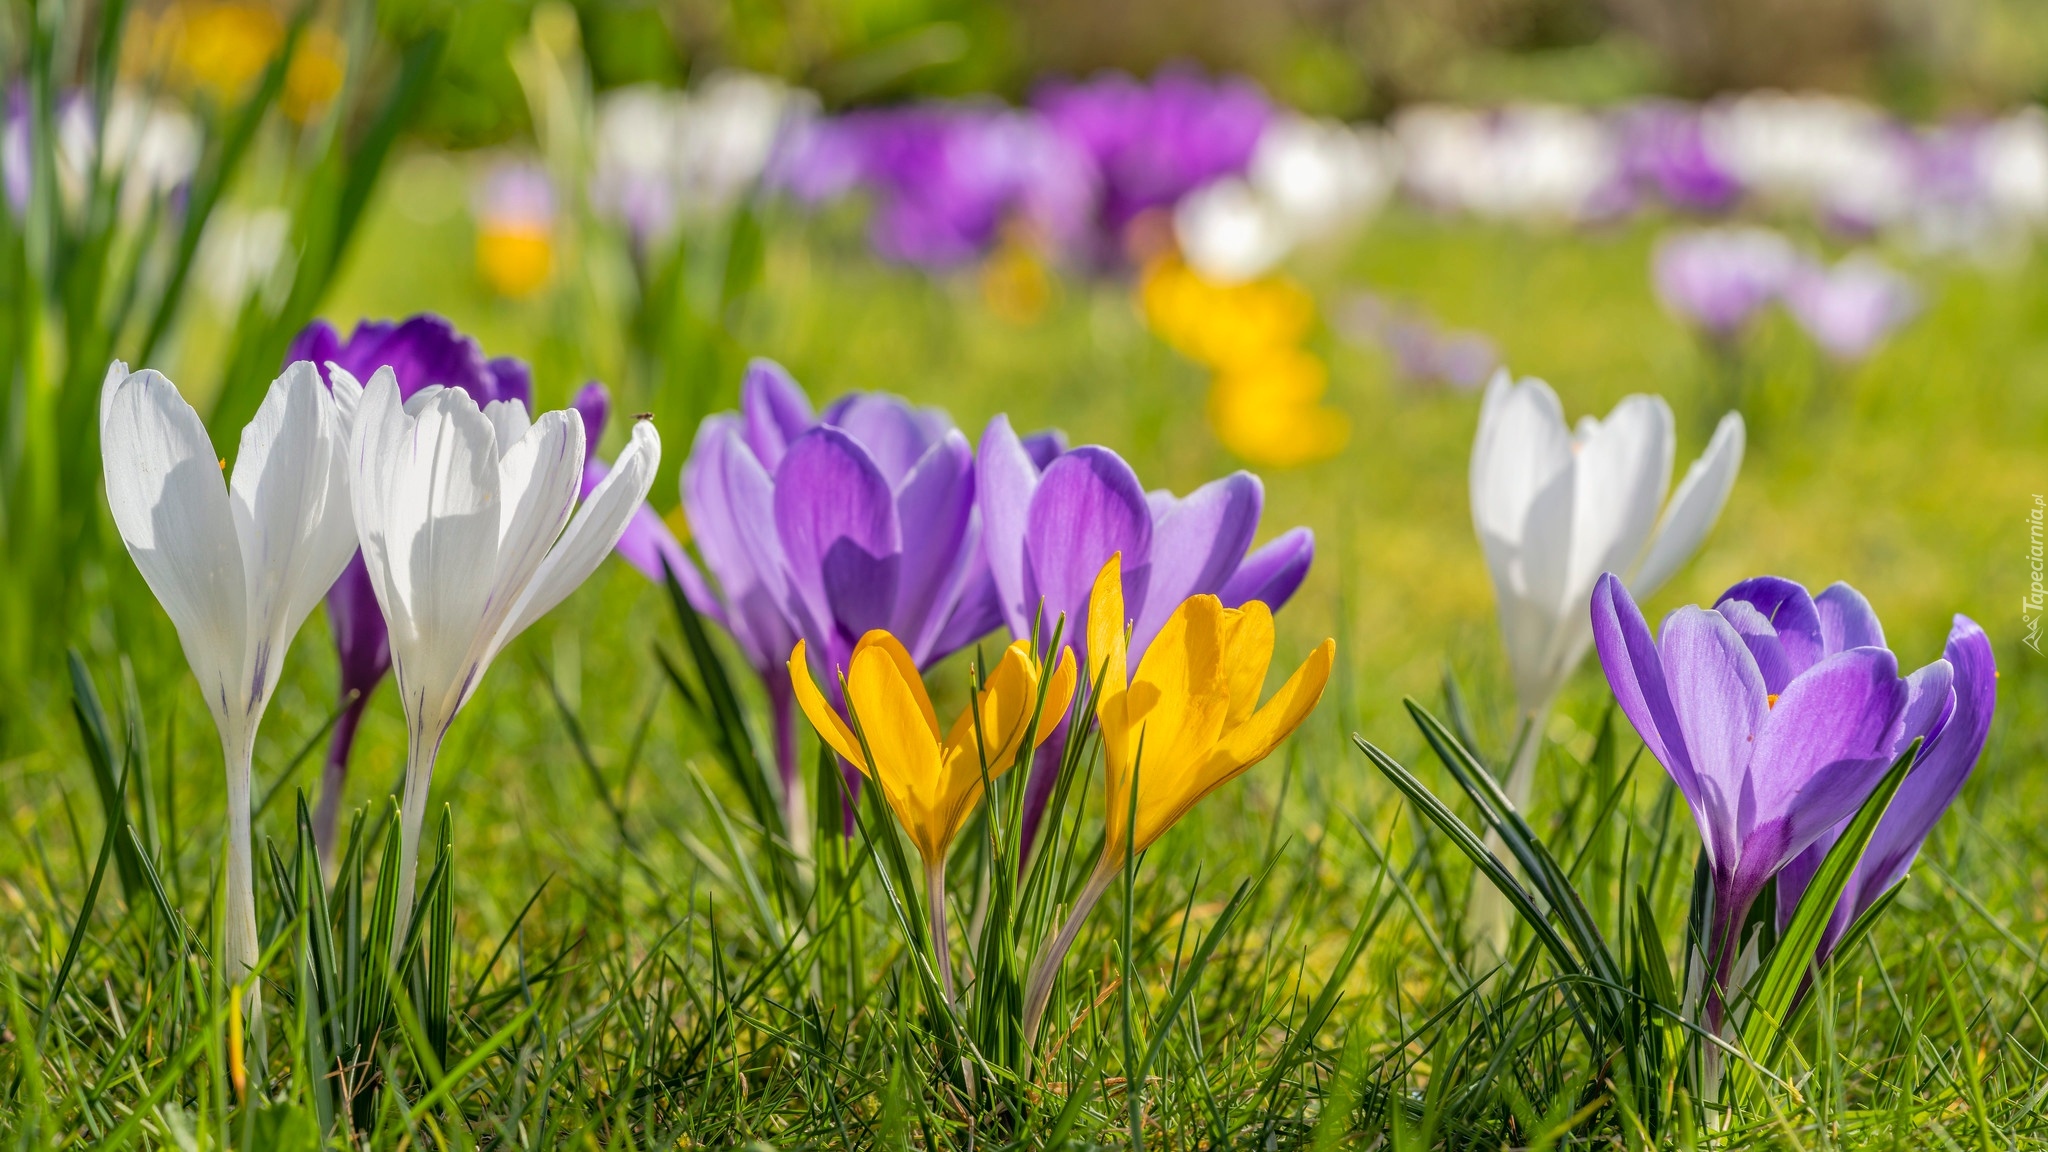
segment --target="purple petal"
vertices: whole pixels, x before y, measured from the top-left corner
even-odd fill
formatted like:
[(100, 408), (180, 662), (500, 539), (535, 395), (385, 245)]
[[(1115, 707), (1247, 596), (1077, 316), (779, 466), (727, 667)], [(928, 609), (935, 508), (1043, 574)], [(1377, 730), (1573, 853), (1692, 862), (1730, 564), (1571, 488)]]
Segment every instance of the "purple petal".
[(1048, 429), (1022, 437), (1022, 446), (1037, 470), (1041, 471), (1068, 448), (1066, 434), (1058, 429)]
[[(586, 461), (593, 461), (608, 418), (610, 397), (607, 389), (600, 381), (590, 381), (574, 395), (570, 406), (580, 414), (584, 428)], [(587, 469), (582, 496), (587, 497), (594, 486)], [(658, 570), (654, 578), (659, 579)]]
[(326, 598), (329, 622), (336, 643), (342, 692), (356, 691), (367, 697), (391, 668), (391, 660), (386, 626), (362, 553), (358, 551), (329, 590)]
[(933, 445), (951, 429), (943, 414), (917, 410), (896, 396), (879, 393), (853, 393), (839, 399), (825, 411), (820, 422), (841, 428), (863, 447), (891, 484), (900, 486)]
[(1248, 554), (1227, 582), (1219, 595), (1225, 607), (1238, 607), (1256, 599), (1275, 612), (1288, 601), (1305, 578), (1313, 559), (1315, 538), (1311, 529), (1297, 526)]
[(966, 438), (955, 429), (935, 443), (901, 483), (896, 497), (897, 521), (901, 528), (901, 568), (891, 631), (907, 644), (913, 659), (921, 665), (935, 657), (937, 641), (967, 565), (975, 556), (965, 546), (974, 504), (974, 459)]
[(1743, 886), (1752, 891), (1828, 830), (1856, 810), (1889, 765), (1892, 727), (1906, 701), (1907, 685), (1897, 675), (1895, 658), (1884, 649), (1857, 648), (1830, 657), (1793, 682), (1770, 710), (1755, 738), (1755, 752), (1738, 816), (1743, 846), (1739, 870)]
[(823, 424), (792, 441), (774, 478), (774, 516), (794, 588), (810, 613), (817, 640), (838, 660), (866, 630), (889, 627), (899, 582), (902, 543), (893, 494), (881, 470), (861, 445), (841, 429)]
[[(1731, 601), (1745, 602), (1765, 619), (1775, 633), (1792, 678), (1804, 672), (1823, 656), (1821, 627), (1814, 602), (1802, 585), (1780, 577), (1762, 576), (1743, 581), (1728, 589), (1716, 604), (1716, 608)], [(1782, 686), (1769, 689), (1773, 694), (1782, 690)]]
[(325, 321), (316, 319), (305, 326), (291, 341), (284, 358), (285, 366), (300, 361), (311, 361), (314, 365), (327, 383), (327, 362), (338, 359), (342, 346), (338, 333)]
[(1724, 599), (1715, 609), (1728, 621), (1749, 648), (1763, 678), (1766, 693), (1780, 694), (1802, 669), (1795, 669), (1777, 631), (1766, 617), (1747, 601)]
[(787, 371), (775, 361), (759, 358), (749, 362), (741, 389), (741, 406), (745, 441), (765, 468), (772, 470), (778, 467), (789, 443), (816, 423), (807, 397)]
[(1148, 586), (1152, 525), (1145, 495), (1129, 465), (1111, 450), (1090, 444), (1062, 455), (1045, 470), (1031, 503), (1025, 535), (1025, 597), (1027, 625), (1038, 603), (1043, 602), (1043, 626), (1049, 629), (1060, 614), (1066, 614), (1066, 634), (1075, 638), (1077, 655), (1085, 656), (1082, 646), (1086, 633), (1085, 610), (1095, 577), (1111, 555), (1121, 551), (1126, 613), (1135, 618), (1144, 612), (1144, 589)]
[(1821, 632), (1823, 653), (1829, 655), (1854, 647), (1887, 647), (1882, 626), (1866, 598), (1847, 583), (1838, 582), (1825, 589), (1814, 600)]
[(472, 395), (480, 406), (493, 401), (517, 401), (530, 410), (533, 408), (531, 370), (523, 360), (510, 356), (493, 358), (486, 365), (486, 383), (481, 391), (472, 390)]
[(774, 490), (771, 478), (741, 438), (739, 421), (731, 415), (715, 415), (702, 421), (682, 477), (683, 502), (700, 551), (728, 604), (727, 626), (757, 669), (765, 669), (786, 660), (795, 638), (781, 611), (787, 599), (782, 548), (774, 529)]
[(431, 384), (462, 388), (481, 404), (495, 398), (495, 377), (479, 346), (441, 316), (420, 313), (396, 325), (370, 321), (360, 322), (335, 361), (364, 381), (380, 366), (391, 366), (402, 397), (408, 397)]
[(1013, 636), (1024, 636), (1031, 628), (1031, 611), (1025, 603), (1025, 537), (1033, 497), (1040, 481), (1039, 468), (1012, 430), (1006, 415), (998, 415), (989, 422), (981, 440), (976, 462), (978, 503), (982, 526), (982, 546), (1004, 621)]
[(1256, 530), (1263, 507), (1263, 489), (1259, 480), (1249, 472), (1240, 471), (1202, 486), (1183, 500), (1176, 501), (1153, 521), (1150, 574), (1142, 612), (1138, 613), (1130, 646), (1131, 658), (1136, 661), (1173, 611), (1190, 595), (1219, 593), (1240, 565)]
[(932, 661), (940, 660), (1006, 624), (1002, 598), (998, 591), (981, 542), (980, 522), (978, 516), (970, 521), (970, 535), (975, 542), (969, 547), (966, 575), (962, 578), (960, 595), (931, 648), (928, 659)]
[(1689, 606), (1674, 611), (1666, 620), (1659, 641), (1659, 653), (1678, 726), (1700, 788), (1706, 822), (1711, 829), (1716, 864), (1725, 868), (1741, 855), (1742, 812), (1756, 738), (1770, 711), (1761, 671), (1734, 627), (1720, 613)]

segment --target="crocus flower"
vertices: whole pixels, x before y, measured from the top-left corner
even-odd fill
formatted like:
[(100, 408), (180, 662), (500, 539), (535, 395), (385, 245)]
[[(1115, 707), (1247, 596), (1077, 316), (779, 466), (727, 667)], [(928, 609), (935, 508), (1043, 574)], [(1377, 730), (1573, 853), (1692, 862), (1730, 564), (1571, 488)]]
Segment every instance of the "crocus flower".
[(1174, 236), (1190, 267), (1217, 284), (1238, 284), (1266, 274), (1297, 245), (1331, 236), (1374, 211), (1392, 189), (1397, 169), (1392, 143), (1376, 131), (1295, 116), (1282, 116), (1265, 126), (1244, 176), (1229, 175), (1188, 193), (1174, 206)]
[(1695, 107), (1665, 100), (1649, 100), (1624, 109), (1616, 119), (1621, 177), (1635, 190), (1649, 191), (1676, 208), (1714, 212), (1728, 207), (1741, 195), (1742, 187), (1735, 174), (1709, 144), (1699, 111)]
[[(504, 401), (531, 403), (530, 375), (524, 362), (508, 357), (487, 359), (479, 345), (438, 315), (420, 314), (399, 322), (361, 320), (345, 342), (326, 321), (315, 320), (296, 336), (286, 354), (287, 364), (302, 360), (317, 364), (331, 383), (342, 378), (329, 374), (326, 365), (338, 365), (349, 378), (359, 380), (386, 366), (392, 370), (401, 398), (408, 400), (430, 386), (464, 390), (480, 407)], [(343, 787), (355, 735), (370, 697), (392, 667), (385, 622), (362, 554), (358, 551), (327, 593), (328, 619), (337, 650), (342, 708), (332, 735), (314, 819), (315, 838), (324, 854), (331, 855)]]
[(1659, 239), (1653, 259), (1653, 278), (1658, 297), (1669, 311), (1720, 340), (1731, 339), (1786, 289), (1799, 265), (1799, 257), (1789, 241), (1776, 232), (1750, 225), (1681, 231)]
[(741, 410), (704, 419), (682, 476), (683, 503), (706, 565), (718, 584), (719, 598), (701, 607), (722, 622), (764, 681), (774, 715), (777, 760), (786, 805), (798, 794), (785, 655), (800, 637), (823, 669), (846, 668), (859, 637), (878, 627), (894, 634), (920, 668), (928, 666), (999, 625), (985, 578), (978, 581), (975, 458), (964, 436), (937, 409), (916, 409), (891, 395), (855, 393), (839, 399), (816, 418), (804, 393), (780, 366), (759, 359), (750, 365), (741, 392)]
[(1911, 282), (1873, 256), (1857, 253), (1828, 268), (1812, 265), (1803, 266), (1791, 279), (1786, 292), (1787, 307), (1803, 329), (1828, 355), (1839, 361), (1857, 361), (1869, 355), (1889, 334), (1910, 319), (1919, 309), (1921, 297)]
[(1321, 698), (1334, 661), (1334, 639), (1325, 639), (1262, 707), (1258, 701), (1273, 653), (1274, 633), (1270, 607), (1255, 599), (1233, 609), (1211, 594), (1190, 596), (1176, 606), (1140, 659), (1129, 645), (1120, 556), (1111, 555), (1092, 585), (1087, 630), (1092, 672), (1101, 676), (1095, 713), (1104, 740), (1105, 838), (1102, 854), (1053, 945), (1033, 973), (1028, 986), (1025, 1035), (1034, 1036), (1058, 964), (1086, 916), (1130, 855), (1144, 851), (1199, 801), (1269, 755), (1300, 725)]
[[(1179, 605), (1191, 595), (1211, 595), (1233, 610), (1255, 600), (1277, 610), (1303, 581), (1314, 554), (1312, 531), (1297, 527), (1250, 551), (1263, 507), (1263, 486), (1255, 475), (1240, 471), (1200, 487), (1183, 499), (1161, 489), (1147, 494), (1129, 464), (1108, 448), (1090, 445), (1063, 452), (1041, 468), (1000, 414), (984, 431), (977, 463), (983, 541), (1003, 623), (1013, 637), (1030, 638), (1034, 624), (1048, 632), (1064, 614), (1064, 635), (1090, 669), (1088, 609), (1095, 576), (1112, 555), (1121, 555), (1119, 615), (1127, 604), (1136, 624), (1128, 645), (1133, 659), (1139, 659)], [(1039, 756), (1027, 788), (1022, 815), (1027, 852), (1058, 772), (1057, 741)]]
[(717, 216), (739, 202), (766, 168), (780, 139), (809, 114), (813, 98), (770, 77), (744, 72), (718, 72), (688, 93), (651, 85), (635, 85), (609, 93), (598, 107), (590, 200), (597, 211), (625, 226), (638, 251), (666, 237), (679, 223)]
[(1830, 222), (1857, 230), (1879, 227), (1894, 221), (1912, 207), (1914, 196), (1910, 153), (1893, 120), (1870, 106), (1838, 97), (1757, 92), (1715, 102), (1703, 110), (1704, 143), (1750, 192), (1763, 199), (1816, 209)]
[(1544, 715), (1592, 641), (1585, 606), (1601, 572), (1622, 572), (1635, 595), (1648, 597), (1686, 562), (1714, 524), (1734, 483), (1744, 450), (1744, 424), (1739, 412), (1725, 414), (1708, 446), (1666, 505), (1675, 450), (1672, 413), (1661, 396), (1637, 395), (1624, 398), (1603, 421), (1583, 417), (1575, 430), (1568, 426), (1556, 394), (1541, 380), (1512, 381), (1504, 370), (1487, 386), (1471, 461), (1471, 510), (1498, 599), (1501, 627), (1520, 709), (1532, 729), (1509, 776), (1508, 795), (1519, 806), (1527, 803)]
[[(1944, 659), (1952, 670), (1953, 709), (1929, 735), (1927, 744), (1875, 828), (1827, 926), (1817, 950), (1817, 959), (1827, 959), (1851, 924), (1904, 878), (1931, 830), (1956, 798), (1983, 750), (1996, 704), (1997, 673), (1992, 645), (1983, 631), (1970, 617), (1956, 615), (1944, 649)], [(1778, 927), (1783, 931), (1824, 858), (1845, 829), (1846, 821), (1827, 830), (1778, 874)], [(1843, 602), (1859, 619), (1855, 641), (1883, 647), (1882, 629), (1860, 597)], [(1829, 616), (1822, 615), (1824, 648), (1828, 635)], [(1815, 601), (1817, 605), (1837, 591), (1831, 588)]]
[(532, 295), (545, 283), (553, 270), (555, 197), (546, 171), (537, 163), (507, 159), (490, 167), (478, 187), (473, 210), (477, 221), (476, 248), (477, 267), (484, 281), (498, 294), (515, 299)]
[(1209, 80), (1190, 70), (1167, 69), (1148, 84), (1122, 74), (1107, 73), (1086, 82), (1049, 84), (1034, 94), (1032, 103), (1054, 132), (1091, 158), (1100, 175), (1102, 192), (1097, 218), (1102, 240), (1111, 249), (1129, 223), (1148, 208), (1169, 208), (1192, 190), (1221, 177), (1246, 172), (1273, 109), (1258, 87), (1242, 79)]
[(199, 416), (163, 375), (114, 362), (105, 378), (100, 407), (102, 453), (110, 510), (137, 567), (175, 625), (222, 742), (228, 793), (226, 951), (238, 982), (259, 958), (253, 894), (250, 775), (256, 733), (296, 630), (346, 563), (355, 545), (345, 448), (360, 390), (344, 381), (329, 394), (309, 362), (292, 363), (274, 383), (243, 433), (231, 477), (223, 484), (221, 466)]
[[(392, 370), (378, 369), (364, 393), (350, 443), (351, 493), (366, 568), (385, 619), (408, 726), (408, 758), (401, 814), (400, 908), (411, 908), (418, 842), (434, 762), (449, 727), (495, 657), (513, 638), (575, 590), (615, 546), (644, 500), (659, 462), (660, 440), (651, 422), (638, 421), (626, 449), (580, 509), (576, 499), (583, 478), (585, 446), (581, 418), (573, 409), (546, 413), (534, 422), (518, 399), (481, 405), (462, 388), (433, 388), (403, 402)], [(330, 365), (338, 388), (348, 373)]]
[(1766, 577), (1738, 583), (1711, 609), (1687, 606), (1666, 617), (1661, 637), (1655, 639), (1620, 577), (1606, 572), (1594, 590), (1591, 613), (1599, 658), (1619, 705), (1691, 807), (1704, 844), (1713, 896), (1707, 946), (1713, 979), (1706, 1004), (1707, 1025), (1718, 1030), (1750, 906), (1771, 879), (1829, 830), (1852, 816), (1910, 741), (1927, 735), (1953, 708), (1952, 666), (1939, 659), (1902, 679), (1866, 601), (1848, 585), (1836, 584), (1814, 599), (1792, 581)]
[(1484, 112), (1419, 104), (1403, 111), (1394, 121), (1394, 133), (1401, 147), (1403, 180), (1424, 202), (1489, 218), (1571, 222), (1590, 214), (1602, 193), (1613, 186), (1620, 167), (1614, 134), (1605, 122), (1582, 110), (1555, 105), (1518, 104)]
[(797, 699), (823, 741), (877, 783), (923, 860), (936, 954), (947, 993), (953, 994), (944, 905), (946, 854), (982, 795), (985, 781), (1001, 776), (1026, 751), (1027, 737), (1036, 745), (1048, 739), (1073, 694), (1076, 678), (1072, 649), (1064, 648), (1041, 693), (1041, 667), (1028, 640), (1011, 643), (989, 675), (972, 709), (963, 710), (942, 738), (936, 716), (915, 662), (902, 644), (886, 631), (876, 630), (860, 639), (845, 670), (844, 697), (852, 728), (814, 684), (803, 640), (797, 643), (787, 663)]

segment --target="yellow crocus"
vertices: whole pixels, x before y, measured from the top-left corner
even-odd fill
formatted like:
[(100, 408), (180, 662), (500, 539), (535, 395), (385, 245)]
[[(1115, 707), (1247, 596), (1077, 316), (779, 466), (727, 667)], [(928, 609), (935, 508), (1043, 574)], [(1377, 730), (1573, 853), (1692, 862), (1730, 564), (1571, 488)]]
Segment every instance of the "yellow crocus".
[(1061, 930), (1035, 964), (1026, 988), (1025, 1036), (1034, 1037), (1060, 964), (1080, 927), (1131, 851), (1143, 852), (1196, 803), (1270, 754), (1314, 709), (1327, 683), (1334, 659), (1334, 639), (1323, 640), (1264, 707), (1257, 703), (1273, 653), (1274, 631), (1269, 607), (1255, 600), (1233, 610), (1211, 595), (1191, 596), (1177, 608), (1147, 648), (1134, 673), (1128, 669), (1127, 622), (1123, 603), (1120, 554), (1114, 554), (1100, 571), (1092, 590), (1088, 614), (1088, 659), (1100, 682), (1096, 712), (1104, 749), (1106, 829), (1102, 854)]
[(1071, 649), (1063, 649), (1039, 704), (1041, 671), (1028, 640), (1011, 643), (987, 677), (974, 707), (963, 710), (944, 736), (916, 665), (903, 645), (885, 630), (869, 631), (856, 645), (845, 672), (844, 695), (859, 734), (829, 703), (812, 678), (803, 641), (796, 644), (788, 664), (798, 703), (824, 741), (877, 785), (923, 859), (935, 951), (947, 993), (953, 993), (943, 907), (946, 853), (981, 797), (985, 783), (1011, 768), (1029, 734), (1034, 747), (1051, 736), (1073, 695), (1077, 671)]

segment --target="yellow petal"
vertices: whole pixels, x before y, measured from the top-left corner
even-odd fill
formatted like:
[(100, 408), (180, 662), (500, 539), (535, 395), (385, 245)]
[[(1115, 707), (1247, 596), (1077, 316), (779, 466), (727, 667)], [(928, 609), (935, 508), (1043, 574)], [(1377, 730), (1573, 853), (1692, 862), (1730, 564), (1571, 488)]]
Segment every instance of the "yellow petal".
[(1256, 711), (1245, 724), (1229, 732), (1189, 780), (1190, 788), (1182, 795), (1174, 798), (1173, 808), (1144, 813), (1157, 819), (1140, 819), (1138, 850), (1142, 851), (1200, 800), (1269, 755), (1313, 711), (1327, 683), (1334, 658), (1334, 641), (1327, 639), (1319, 645), (1266, 705)]
[[(1127, 715), (1128, 674), (1124, 606), (1121, 585), (1121, 552), (1113, 554), (1100, 570), (1091, 592), (1087, 622), (1089, 674), (1099, 681), (1096, 712), (1104, 748), (1104, 775), (1109, 813), (1125, 813), (1128, 802), (1126, 792), (1133, 750)], [(1121, 826), (1118, 819), (1109, 820), (1112, 828)]]
[[(1136, 827), (1140, 848), (1156, 837), (1195, 785), (1195, 775), (1209, 758), (1223, 734), (1231, 706), (1231, 685), (1224, 648), (1226, 613), (1214, 596), (1193, 596), (1177, 608), (1148, 647), (1128, 692), (1127, 721), (1137, 746), (1138, 797)], [(1120, 805), (1111, 812), (1112, 828), (1120, 842), (1128, 811)]]
[(867, 766), (858, 741), (851, 730), (818, 689), (813, 680), (807, 660), (805, 643), (799, 639), (792, 652), (788, 665), (798, 703), (822, 739), (842, 757), (866, 772)]
[(866, 633), (855, 646), (849, 663), (858, 660), (863, 651), (876, 648), (887, 654), (896, 666), (904, 682), (912, 687), (912, 692), (920, 708), (932, 740), (939, 739), (939, 727), (934, 709), (924, 686), (920, 671), (901, 642), (886, 630), (874, 629)]
[(1240, 608), (1224, 610), (1223, 644), (1230, 699), (1226, 730), (1237, 728), (1255, 711), (1269, 666), (1274, 643), (1274, 631), (1270, 610), (1260, 601), (1249, 601)]
[(1071, 703), (1077, 685), (1077, 667), (1072, 648), (1063, 648), (1050, 682), (1046, 687), (1036, 742), (1041, 744), (1052, 735)]
[(873, 759), (873, 777), (927, 863), (942, 860), (949, 829), (940, 811), (943, 801), (939, 748), (926, 719), (930, 706), (920, 679), (908, 677), (884, 644), (866, 645), (854, 655), (845, 685), (849, 710)]

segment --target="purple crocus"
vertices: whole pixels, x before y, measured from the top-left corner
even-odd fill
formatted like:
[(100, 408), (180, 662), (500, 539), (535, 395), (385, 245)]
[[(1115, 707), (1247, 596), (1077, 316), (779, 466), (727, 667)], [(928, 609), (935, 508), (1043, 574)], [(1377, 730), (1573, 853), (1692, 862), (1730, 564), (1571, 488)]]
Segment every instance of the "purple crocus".
[(992, 249), (1005, 222), (1020, 219), (1055, 246), (1072, 242), (1086, 222), (1095, 197), (1094, 171), (1088, 156), (1049, 128), (1039, 117), (987, 104), (933, 104), (903, 108), (865, 111), (807, 125), (782, 149), (768, 181), (809, 202), (832, 199), (860, 188), (869, 191), (876, 200), (870, 231), (875, 250), (886, 258), (931, 267), (948, 267), (971, 261)]
[[(1263, 486), (1257, 477), (1243, 470), (1209, 483), (1182, 498), (1162, 489), (1146, 493), (1132, 468), (1112, 450), (1089, 444), (1040, 460), (1000, 414), (984, 431), (977, 463), (983, 541), (1002, 619), (1013, 637), (1029, 636), (1035, 624), (1047, 633), (1064, 614), (1063, 640), (1088, 669), (1086, 612), (1094, 577), (1112, 554), (1121, 552), (1124, 604), (1135, 621), (1127, 653), (1134, 667), (1175, 608), (1191, 595), (1214, 594), (1229, 608), (1256, 599), (1278, 610), (1302, 583), (1313, 557), (1313, 533), (1303, 526), (1289, 530), (1255, 551), (1250, 549), (1263, 509)], [(1042, 744), (1027, 786), (1023, 819), (1026, 852), (1057, 775), (1061, 741), (1058, 735)]]
[(1785, 291), (1786, 306), (1805, 332), (1832, 358), (1851, 363), (1867, 356), (1892, 332), (1912, 318), (1920, 307), (1920, 295), (1912, 282), (1872, 255), (1852, 254), (1830, 268), (1814, 264), (1801, 265), (1791, 277)]
[(1730, 206), (1743, 192), (1739, 179), (1710, 146), (1699, 110), (1693, 106), (1666, 100), (1649, 100), (1626, 108), (1616, 116), (1620, 174), (1630, 193), (1651, 193), (1677, 209), (1717, 212)]
[(1766, 884), (1825, 834), (1853, 815), (1909, 741), (1934, 731), (1953, 706), (1952, 667), (1939, 659), (1902, 679), (1867, 600), (1846, 584), (1835, 584), (1814, 598), (1793, 581), (1764, 576), (1736, 584), (1711, 609), (1685, 606), (1668, 615), (1656, 640), (1619, 577), (1606, 573), (1597, 583), (1591, 605), (1596, 648), (1618, 704), (1685, 797), (1700, 830), (1711, 877), (1712, 907), (1707, 947), (1714, 977), (1706, 1001), (1706, 1022), (1718, 1031), (1738, 951), (1740, 929)]
[(1087, 82), (1054, 84), (1040, 88), (1031, 101), (1055, 133), (1079, 147), (1093, 161), (1102, 182), (1099, 222), (1105, 239), (1113, 244), (1130, 221), (1148, 208), (1169, 207), (1191, 191), (1220, 177), (1245, 173), (1274, 109), (1256, 85), (1244, 79), (1209, 80), (1191, 69), (1167, 69), (1148, 84), (1121, 73), (1105, 73)]
[[(1953, 710), (1929, 736), (1926, 745), (1879, 822), (1823, 934), (1816, 956), (1824, 960), (1831, 954), (1851, 924), (1905, 877), (1926, 837), (1960, 792), (1984, 748), (1996, 703), (1997, 673), (1993, 649), (1984, 631), (1969, 617), (1955, 615), (1943, 656), (1953, 671)], [(1829, 829), (1780, 872), (1777, 889), (1779, 929), (1783, 931), (1824, 858), (1846, 828), (1846, 822)], [(1868, 622), (1871, 643), (1882, 644), (1883, 639), (1874, 618)]]
[[(683, 500), (699, 549), (719, 588), (708, 609), (728, 630), (764, 681), (773, 713), (776, 757), (786, 798), (798, 791), (787, 658), (799, 637), (819, 663), (819, 680), (832, 693), (857, 641), (868, 629), (885, 628), (901, 640), (920, 667), (927, 667), (1001, 624), (981, 554), (973, 450), (945, 413), (876, 393), (847, 394), (814, 418), (808, 398), (784, 369), (768, 360), (755, 360), (742, 383), (740, 411), (712, 415), (701, 424), (682, 478)], [(858, 788), (858, 775), (847, 765), (849, 788)]]
[(1799, 266), (1798, 256), (1790, 242), (1776, 232), (1750, 225), (1681, 231), (1661, 238), (1654, 252), (1653, 276), (1657, 294), (1667, 309), (1720, 341), (1735, 337), (1759, 312), (1783, 292)]
[[(528, 366), (513, 357), (486, 359), (479, 345), (437, 314), (420, 314), (399, 322), (361, 320), (345, 342), (327, 322), (316, 320), (294, 337), (284, 362), (313, 361), (326, 381), (329, 361), (363, 381), (385, 365), (392, 369), (401, 395), (408, 398), (425, 388), (436, 385), (463, 389), (480, 405), (511, 399), (530, 405), (531, 381)], [(340, 798), (355, 734), (370, 696), (392, 667), (386, 627), (360, 550), (327, 593), (328, 616), (339, 656), (342, 709), (332, 734), (315, 821), (315, 835), (324, 852), (331, 852)]]

